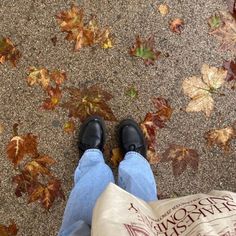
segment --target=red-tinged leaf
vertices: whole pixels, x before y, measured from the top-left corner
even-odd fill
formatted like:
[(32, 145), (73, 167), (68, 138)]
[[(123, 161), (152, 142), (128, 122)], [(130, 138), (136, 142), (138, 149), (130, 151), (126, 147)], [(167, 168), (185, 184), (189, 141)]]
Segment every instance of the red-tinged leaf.
[(37, 156), (37, 138), (35, 135), (28, 133), (30, 134), (28, 134), (24, 136), (14, 136), (8, 144), (7, 147), (7, 153), (9, 160), (11, 160), (15, 167), (19, 164), (26, 155), (35, 156)]
[(47, 91), (49, 98), (45, 98), (47, 99), (43, 102), (42, 107), (43, 109), (48, 110), (54, 110), (58, 105), (60, 101), (62, 96), (62, 92), (59, 86), (57, 84), (55, 88), (54, 88), (50, 86), (47, 89)]
[(142, 40), (139, 35), (136, 37), (136, 41), (134, 44), (130, 49), (129, 54), (132, 56), (143, 58), (145, 65), (155, 64), (154, 63), (159, 57), (161, 53), (161, 52), (155, 50), (154, 47), (154, 39), (152, 36), (150, 37), (146, 40)]
[(227, 82), (234, 80), (236, 81), (236, 63), (233, 61), (225, 61), (223, 64), (224, 69), (228, 70), (227, 71), (226, 81), (229, 81)]
[(165, 124), (171, 117), (173, 110), (166, 99), (159, 97), (157, 97), (152, 99), (155, 107), (156, 107), (157, 111), (154, 113), (150, 113), (152, 112), (147, 113), (145, 118), (143, 122), (140, 125), (141, 128), (146, 138), (148, 146), (148, 148), (155, 149), (156, 135), (157, 129), (159, 129), (165, 127)]
[(170, 22), (170, 28), (172, 32), (179, 34), (181, 34), (182, 31), (184, 27), (184, 21), (182, 19), (178, 18), (175, 19)]
[(50, 209), (53, 203), (56, 199), (56, 198), (60, 198), (65, 199), (65, 198), (64, 194), (62, 190), (60, 181), (56, 179), (51, 179), (53, 180), (49, 180), (48, 184), (45, 186), (41, 184), (36, 186), (29, 196), (28, 202), (31, 203), (39, 200), (44, 208), (48, 210)]
[(64, 125), (64, 131), (67, 133), (74, 133), (75, 129), (75, 122), (72, 120), (67, 121)]
[(0, 236), (16, 236), (18, 231), (17, 225), (13, 222), (8, 226), (7, 226), (0, 224)]
[(66, 74), (64, 71), (61, 72), (57, 70), (54, 71), (50, 74), (51, 80), (56, 81), (54, 82), (58, 85), (60, 85), (67, 79)]
[(147, 113), (145, 118), (144, 120), (140, 125), (141, 128), (147, 141), (148, 147), (154, 148), (155, 147), (156, 135), (157, 127), (154, 122), (154, 117), (153, 113)]
[(107, 101), (108, 101), (112, 98), (111, 94), (103, 90), (99, 87), (95, 85), (88, 88), (81, 89), (75, 88), (70, 88), (68, 89), (70, 94), (70, 100), (67, 102), (62, 104), (61, 106), (69, 110), (69, 117), (79, 118), (82, 122), (89, 116), (92, 115), (98, 115), (102, 117), (106, 120), (112, 121), (116, 121), (116, 119), (110, 107), (108, 106)]
[(158, 118), (158, 120), (156, 124), (158, 126), (161, 128), (165, 126), (165, 122), (169, 120), (171, 118), (173, 111), (173, 110), (167, 100), (161, 97), (155, 97), (157, 98), (153, 98), (153, 103), (157, 110), (156, 115)]
[(10, 61), (14, 67), (15, 67), (18, 61), (21, 56), (21, 54), (17, 48), (16, 50), (16, 48), (12, 42), (9, 38), (1, 38), (0, 41), (0, 63), (2, 63), (2, 64), (6, 61)]
[(188, 165), (195, 170), (199, 169), (198, 168), (199, 158), (199, 156), (196, 150), (187, 148), (182, 146), (172, 144), (163, 154), (163, 156), (161, 160), (163, 162), (172, 162), (172, 166), (174, 175), (177, 176), (181, 175), (186, 169)]

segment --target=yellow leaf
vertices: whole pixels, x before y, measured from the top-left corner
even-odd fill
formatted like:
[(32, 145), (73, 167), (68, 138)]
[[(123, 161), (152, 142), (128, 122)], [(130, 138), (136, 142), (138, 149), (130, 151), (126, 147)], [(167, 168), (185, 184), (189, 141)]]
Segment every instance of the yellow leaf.
[(166, 4), (161, 4), (158, 8), (159, 11), (162, 16), (166, 16), (169, 12), (169, 6)]

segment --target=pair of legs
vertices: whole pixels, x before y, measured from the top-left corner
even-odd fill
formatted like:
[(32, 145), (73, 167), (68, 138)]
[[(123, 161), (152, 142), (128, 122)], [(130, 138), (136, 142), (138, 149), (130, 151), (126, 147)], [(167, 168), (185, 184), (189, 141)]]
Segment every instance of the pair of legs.
[[(86, 224), (91, 225), (92, 215), (93, 209), (98, 198), (110, 182), (114, 183), (115, 182), (112, 170), (105, 163), (102, 151), (105, 140), (103, 132), (105, 131), (101, 120), (97, 117), (92, 117), (84, 123), (81, 129), (79, 140), (79, 148), (84, 152), (75, 171), (74, 178), (74, 186), (70, 194), (64, 214), (61, 230), (67, 229), (79, 221), (84, 221)], [(145, 141), (138, 126), (131, 120), (123, 122), (123, 129), (120, 129), (120, 144), (124, 154), (124, 160), (119, 164), (118, 181), (118, 185), (128, 192), (146, 201), (152, 201), (157, 199), (156, 183), (150, 166), (145, 158), (146, 152)], [(94, 121), (98, 124), (92, 123)]]

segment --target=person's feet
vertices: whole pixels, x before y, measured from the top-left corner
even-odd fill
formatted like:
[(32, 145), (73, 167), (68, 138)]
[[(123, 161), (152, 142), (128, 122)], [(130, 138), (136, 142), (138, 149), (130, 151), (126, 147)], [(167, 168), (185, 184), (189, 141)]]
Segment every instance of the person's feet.
[(137, 123), (133, 120), (129, 119), (122, 121), (119, 126), (118, 133), (119, 137), (120, 147), (124, 155), (128, 152), (130, 151), (134, 151), (139, 153), (144, 157), (146, 158), (146, 154), (147, 150), (145, 139), (143, 134), (140, 128)]
[(81, 154), (87, 150), (88, 149), (98, 149), (101, 151), (103, 151), (105, 140), (105, 127), (104, 122), (102, 118), (98, 116), (92, 116), (88, 118), (81, 126), (79, 134), (79, 139), (78, 146), (80, 150), (82, 153)]

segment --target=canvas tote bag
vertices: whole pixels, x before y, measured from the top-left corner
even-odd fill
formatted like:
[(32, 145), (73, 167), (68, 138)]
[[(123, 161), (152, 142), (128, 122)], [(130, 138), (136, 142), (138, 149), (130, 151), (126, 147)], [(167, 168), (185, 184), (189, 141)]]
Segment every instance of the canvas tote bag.
[(195, 236), (236, 236), (236, 194), (231, 192), (223, 191), (213, 191), (208, 194), (197, 194), (178, 198), (162, 200), (147, 203), (142, 200), (135, 197), (112, 183), (107, 188), (98, 200), (94, 209), (92, 223), (92, 236), (166, 236), (188, 235)]

